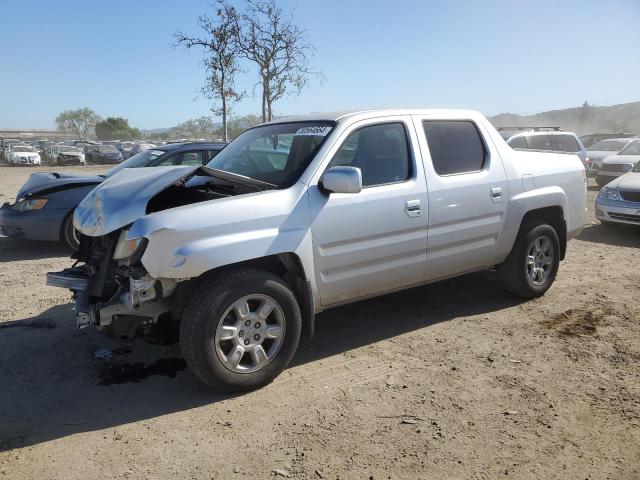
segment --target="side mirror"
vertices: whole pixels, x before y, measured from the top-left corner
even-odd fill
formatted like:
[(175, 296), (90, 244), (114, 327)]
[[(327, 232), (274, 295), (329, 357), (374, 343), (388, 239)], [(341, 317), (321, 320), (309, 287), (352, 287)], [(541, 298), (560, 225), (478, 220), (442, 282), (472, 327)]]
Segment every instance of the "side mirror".
[(329, 169), (325, 172), (320, 182), (321, 186), (326, 190), (333, 193), (359, 193), (362, 189), (362, 176), (360, 168), (345, 166), (337, 166)]

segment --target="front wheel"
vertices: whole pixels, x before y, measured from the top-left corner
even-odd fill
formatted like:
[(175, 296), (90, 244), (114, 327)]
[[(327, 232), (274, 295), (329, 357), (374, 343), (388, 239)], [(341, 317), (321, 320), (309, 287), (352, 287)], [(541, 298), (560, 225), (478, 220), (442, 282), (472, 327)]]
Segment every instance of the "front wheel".
[(180, 343), (185, 360), (195, 375), (206, 384), (219, 391), (226, 392), (246, 391), (261, 387), (269, 383), (285, 369), (298, 347), (301, 330), (301, 313), (295, 295), (283, 280), (270, 272), (256, 269), (241, 269), (218, 275), (202, 285), (194, 294), (186, 308), (180, 327)]
[(560, 257), (560, 245), (556, 231), (552, 226), (538, 221), (532, 221), (524, 224), (521, 228), (511, 252), (507, 258), (499, 268), (499, 273), (502, 286), (507, 290), (519, 296), (526, 298), (534, 298), (543, 295), (550, 287), (554, 281), (559, 267)]

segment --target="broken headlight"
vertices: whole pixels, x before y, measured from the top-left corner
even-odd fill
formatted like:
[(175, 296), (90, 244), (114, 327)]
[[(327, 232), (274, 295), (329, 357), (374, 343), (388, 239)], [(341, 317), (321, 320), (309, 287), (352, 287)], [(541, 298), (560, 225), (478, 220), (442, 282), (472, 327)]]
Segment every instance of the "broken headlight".
[(120, 234), (119, 238), (114, 251), (113, 258), (115, 260), (120, 260), (129, 259), (133, 257), (137, 259), (141, 256), (144, 251), (147, 242), (146, 238), (127, 239), (128, 230), (123, 230)]
[(39, 210), (43, 208), (49, 200), (46, 199), (24, 199), (11, 206), (12, 210), (21, 212), (35, 210)]

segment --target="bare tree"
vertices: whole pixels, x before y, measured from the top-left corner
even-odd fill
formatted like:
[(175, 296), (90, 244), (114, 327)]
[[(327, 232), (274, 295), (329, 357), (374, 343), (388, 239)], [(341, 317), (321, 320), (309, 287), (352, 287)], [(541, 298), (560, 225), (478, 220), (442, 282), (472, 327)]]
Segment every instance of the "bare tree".
[(175, 46), (181, 45), (189, 49), (195, 46), (205, 47), (205, 56), (204, 63), (207, 70), (207, 82), (201, 92), (208, 98), (214, 102), (212, 112), (222, 117), (224, 141), (228, 140), (228, 116), (231, 110), (231, 104), (241, 99), (245, 94), (235, 89), (235, 77), (239, 70), (238, 62), (239, 50), (237, 42), (238, 34), (236, 30), (238, 26), (235, 9), (222, 1), (215, 5), (216, 13), (214, 20), (206, 15), (198, 17), (198, 24), (206, 32), (206, 38), (189, 37), (180, 32), (175, 35)]
[(95, 134), (95, 126), (101, 119), (94, 111), (88, 108), (83, 108), (75, 110), (68, 110), (64, 111), (57, 116), (55, 120), (59, 131), (72, 133), (78, 136), (78, 138), (84, 140), (93, 137)]
[(292, 16), (287, 16), (276, 4), (274, 0), (245, 0), (245, 9), (239, 14), (227, 0), (219, 0), (229, 14), (228, 18), (237, 23), (234, 30), (238, 47), (243, 57), (257, 64), (259, 71), (262, 94), (262, 121), (270, 121), (273, 116), (273, 104), (291, 90), (298, 95), (306, 85), (309, 75), (321, 76), (320, 72), (310, 69), (308, 58), (313, 52), (313, 47), (306, 41), (306, 32), (295, 25)]

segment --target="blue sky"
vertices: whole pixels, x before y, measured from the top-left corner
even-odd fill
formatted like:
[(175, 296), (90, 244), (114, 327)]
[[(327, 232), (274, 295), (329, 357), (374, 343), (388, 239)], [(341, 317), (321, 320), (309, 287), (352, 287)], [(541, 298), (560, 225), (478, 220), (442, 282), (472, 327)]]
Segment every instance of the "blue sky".
[[(284, 10), (295, 8), (294, 17), (317, 50), (312, 64), (324, 72), (325, 82), (313, 81), (300, 97), (287, 98), (274, 106), (275, 115), (386, 106), (473, 108), (489, 115), (503, 112), (528, 113), (580, 105), (586, 100), (600, 106), (640, 100), (640, 0), (538, 0), (534, 1), (414, 0), (281, 0)], [(108, 1), (50, 0), (3, 0), (0, 33), (0, 128), (51, 128), (60, 110), (89, 106), (102, 116), (123, 116), (139, 128), (169, 127), (192, 117), (209, 114), (208, 100), (196, 97), (204, 79), (200, 52), (172, 48), (173, 34), (178, 30), (198, 35), (197, 15), (212, 10), (208, 0), (112, 0)], [(234, 108), (237, 114), (259, 113), (260, 98), (248, 98)], [(253, 69), (239, 77), (239, 84), (250, 91), (257, 79)]]

